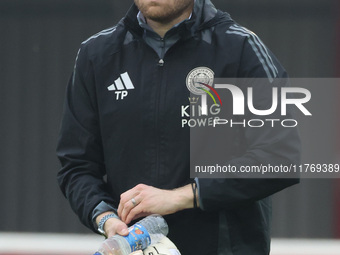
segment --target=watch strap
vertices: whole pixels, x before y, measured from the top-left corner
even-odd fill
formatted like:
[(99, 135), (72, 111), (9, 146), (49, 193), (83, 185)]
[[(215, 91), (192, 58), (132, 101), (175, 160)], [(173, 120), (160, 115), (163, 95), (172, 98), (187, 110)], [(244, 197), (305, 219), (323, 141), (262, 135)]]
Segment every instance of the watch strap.
[(119, 218), (115, 213), (111, 213), (109, 214), (108, 214), (101, 218), (101, 219), (98, 225), (98, 232), (99, 232), (104, 235), (105, 235), (104, 226), (104, 225), (108, 219), (112, 218), (116, 218), (119, 219)]
[(96, 222), (96, 218), (101, 214), (107, 212), (112, 212), (116, 214), (117, 216), (117, 211), (115, 207), (108, 203), (104, 201), (102, 201), (93, 209), (92, 214), (92, 224), (93, 222), (94, 229), (98, 229), (98, 224)]

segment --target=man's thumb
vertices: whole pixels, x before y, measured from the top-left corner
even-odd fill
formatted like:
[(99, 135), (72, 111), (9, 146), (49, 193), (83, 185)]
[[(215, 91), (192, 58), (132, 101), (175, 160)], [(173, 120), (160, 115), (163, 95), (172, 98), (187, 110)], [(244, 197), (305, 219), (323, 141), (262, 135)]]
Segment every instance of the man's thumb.
[(117, 229), (117, 234), (124, 236), (128, 235), (129, 233), (127, 225), (123, 222), (120, 222), (116, 229)]

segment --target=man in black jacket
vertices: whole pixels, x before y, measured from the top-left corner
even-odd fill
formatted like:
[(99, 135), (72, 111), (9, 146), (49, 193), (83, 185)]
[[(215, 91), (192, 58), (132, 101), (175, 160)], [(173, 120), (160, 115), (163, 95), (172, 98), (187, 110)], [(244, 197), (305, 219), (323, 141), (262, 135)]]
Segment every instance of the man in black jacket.
[[(188, 104), (189, 91), (187, 85), (187, 77), (200, 77), (265, 78), (269, 81), (279, 77), (286, 77), (286, 73), (276, 59), (255, 34), (235, 23), (228, 14), (217, 10), (209, 0), (136, 0), (127, 14), (118, 24), (91, 37), (82, 43), (76, 59), (74, 70), (68, 88), (57, 151), (62, 167), (57, 176), (61, 189), (82, 222), (91, 229), (109, 236), (116, 234), (127, 235), (127, 224), (141, 217), (155, 213), (164, 215), (169, 225), (169, 236), (183, 254), (209, 254), (246, 255), (269, 254), (271, 210), (270, 195), (298, 182), (298, 179), (203, 179), (197, 178), (193, 181), (190, 177), (190, 140), (189, 125), (183, 125), (183, 117), (189, 114), (183, 106)], [(241, 148), (233, 155), (226, 155), (226, 161), (237, 167), (244, 165), (259, 165), (263, 163), (294, 164), (299, 161), (299, 140), (295, 129), (282, 129), (279, 134), (268, 130), (244, 128), (240, 140), (234, 140), (230, 147), (235, 145)]]

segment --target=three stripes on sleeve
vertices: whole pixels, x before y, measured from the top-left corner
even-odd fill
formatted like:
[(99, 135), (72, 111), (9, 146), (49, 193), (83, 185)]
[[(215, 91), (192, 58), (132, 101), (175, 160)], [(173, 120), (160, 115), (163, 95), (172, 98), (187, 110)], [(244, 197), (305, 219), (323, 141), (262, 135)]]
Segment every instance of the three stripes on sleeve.
[(228, 34), (233, 34), (244, 37), (247, 37), (250, 45), (260, 62), (261, 63), (268, 78), (271, 81), (278, 76), (278, 71), (266, 47), (256, 34), (249, 30), (243, 27), (236, 24), (234, 24), (225, 32)]

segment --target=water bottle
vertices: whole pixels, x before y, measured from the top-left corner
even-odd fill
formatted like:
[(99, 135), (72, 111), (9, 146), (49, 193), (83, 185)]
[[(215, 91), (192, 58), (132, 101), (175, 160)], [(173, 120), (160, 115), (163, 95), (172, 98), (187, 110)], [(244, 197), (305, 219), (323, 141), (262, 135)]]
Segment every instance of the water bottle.
[(154, 214), (146, 217), (139, 221), (135, 224), (128, 228), (129, 232), (127, 236), (116, 235), (112, 237), (105, 240), (99, 249), (94, 255), (127, 255), (135, 251), (144, 249), (148, 246), (156, 243), (168, 234), (168, 226), (166, 222), (162, 216)]

